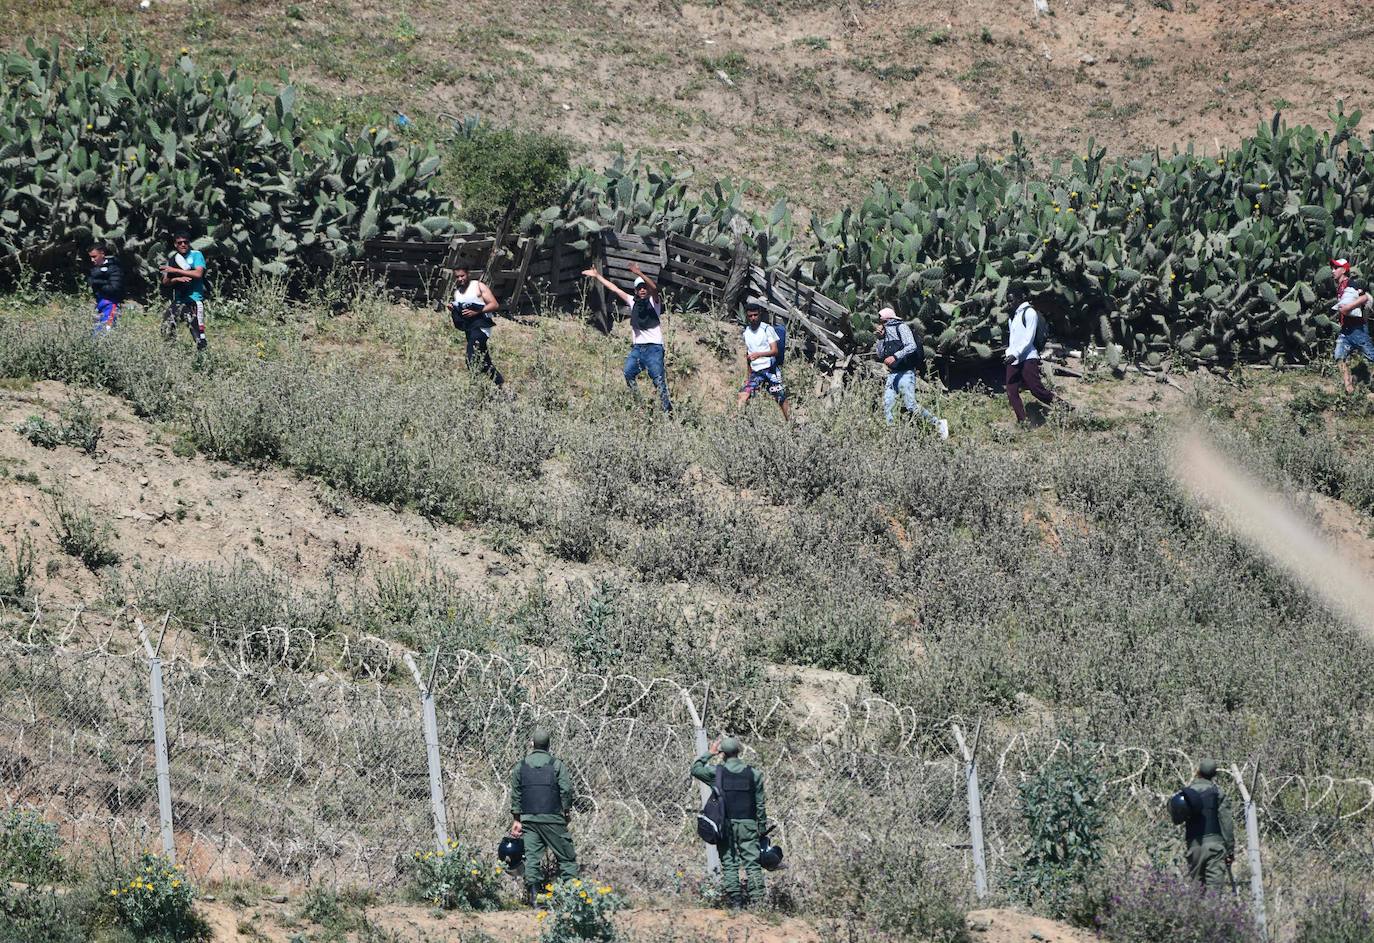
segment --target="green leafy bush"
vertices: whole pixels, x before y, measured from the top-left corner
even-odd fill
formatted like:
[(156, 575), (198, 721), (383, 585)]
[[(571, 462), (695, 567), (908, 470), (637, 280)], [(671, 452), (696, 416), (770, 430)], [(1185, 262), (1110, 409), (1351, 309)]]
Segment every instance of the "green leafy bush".
[(144, 853), (134, 868), (118, 878), (108, 892), (120, 924), (135, 934), (138, 939), (155, 943), (179, 943), (209, 938), (208, 928), (194, 911), (195, 890), (179, 866), (174, 866), (160, 856)]
[(500, 909), (500, 884), (503, 867), (499, 864), (484, 864), (475, 853), (451, 838), (445, 850), (418, 852), (413, 853), (410, 864), (416, 897), (446, 910), (484, 911)]
[(1072, 746), (1054, 756), (1033, 776), (1018, 786), (1020, 811), (1028, 833), (1021, 863), (1011, 881), (1026, 902), (1056, 917), (1070, 916), (1078, 907), (1078, 900), (1088, 891), (1101, 863), (1104, 822), (1104, 814), (1097, 804), (1101, 794), (1101, 778), (1091, 757), (1075, 754)]
[(55, 890), (32, 887), (15, 887), (7, 885), (0, 886), (0, 943), (89, 943), (92, 937), (89, 915), (70, 894), (59, 894)]
[(441, 182), (449, 187), (464, 218), (480, 228), (492, 230), (500, 223), (510, 204), (514, 203), (516, 221), (532, 210), (544, 207), (557, 199), (567, 180), (569, 172), (569, 152), (565, 142), (546, 133), (498, 128), (478, 123), (463, 127), (447, 146), (445, 166)]
[(1114, 943), (1156, 943), (1166, 940), (1176, 943), (1258, 943), (1260, 936), (1243, 901), (1233, 895), (1203, 891), (1199, 885), (1176, 875), (1154, 870), (1144, 870), (1129, 875), (1121, 889), (1111, 896), (1106, 913), (1100, 921), (1100, 932)]
[(58, 854), (61, 844), (56, 825), (46, 821), (37, 812), (11, 809), (0, 818), (0, 879), (19, 880), (28, 883), (44, 883), (58, 879), (65, 871)]
[(43, 417), (36, 415), (31, 415), (17, 425), (15, 431), (33, 445), (46, 449), (55, 449), (63, 440), (59, 430)]
[(610, 885), (585, 883), (580, 878), (548, 884), (537, 900), (542, 909), (536, 915), (539, 923), (541, 943), (573, 943), (577, 941), (612, 941), (618, 937), (610, 917), (625, 906), (625, 901)]

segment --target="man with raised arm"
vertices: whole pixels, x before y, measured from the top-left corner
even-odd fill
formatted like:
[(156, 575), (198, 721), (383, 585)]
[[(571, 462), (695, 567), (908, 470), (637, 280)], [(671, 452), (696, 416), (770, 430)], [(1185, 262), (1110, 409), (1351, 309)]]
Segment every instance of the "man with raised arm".
[[(762, 772), (741, 761), (742, 745), (738, 739), (728, 736), (709, 743), (707, 753), (697, 758), (691, 769), (691, 776), (715, 788), (717, 767), (710, 762), (713, 757), (720, 757), (721, 797), (724, 805), (726, 826), (719, 848), (721, 858), (723, 891), (727, 903), (733, 906), (755, 905), (764, 902), (765, 882), (760, 860), (760, 838), (769, 831)], [(747, 891), (740, 888), (740, 870), (745, 872)]]
[(631, 263), (628, 270), (635, 276), (632, 295), (609, 280), (595, 267), (586, 269), (582, 274), (597, 281), (620, 299), (628, 307), (632, 344), (624, 366), (624, 376), (628, 387), (633, 391), (640, 372), (647, 371), (657, 389), (664, 413), (670, 413), (672, 409), (665, 373), (664, 358), (664, 345), (661, 322), (663, 310), (658, 286), (635, 263)]

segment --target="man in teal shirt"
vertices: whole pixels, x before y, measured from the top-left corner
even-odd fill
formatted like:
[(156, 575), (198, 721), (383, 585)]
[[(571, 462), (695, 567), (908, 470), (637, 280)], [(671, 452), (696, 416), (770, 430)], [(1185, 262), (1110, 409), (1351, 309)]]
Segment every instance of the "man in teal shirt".
[(174, 334), (178, 321), (186, 320), (197, 349), (202, 351), (206, 348), (204, 299), (206, 295), (204, 277), (206, 269), (206, 260), (199, 250), (192, 249), (189, 233), (177, 232), (173, 240), (174, 251), (167, 263), (161, 266), (162, 284), (172, 288), (172, 298), (163, 327), (163, 335), (170, 339)]
[[(692, 766), (691, 775), (701, 782), (714, 786), (716, 769), (710, 761), (715, 754), (722, 757), (722, 789), (727, 825), (719, 849), (722, 867), (723, 890), (726, 901), (731, 905), (760, 904), (764, 901), (765, 883), (760, 861), (760, 838), (768, 829), (768, 822), (762, 773), (744, 763), (739, 757), (743, 747), (735, 737), (725, 737), (709, 744), (708, 753), (698, 758)], [(745, 872), (747, 880), (747, 899), (740, 886), (740, 869)]]

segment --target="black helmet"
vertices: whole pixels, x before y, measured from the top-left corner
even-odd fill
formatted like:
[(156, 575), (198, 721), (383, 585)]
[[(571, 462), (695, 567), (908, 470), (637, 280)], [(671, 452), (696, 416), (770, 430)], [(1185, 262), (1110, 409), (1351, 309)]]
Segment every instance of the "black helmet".
[(518, 866), (524, 860), (525, 852), (524, 842), (522, 838), (507, 835), (499, 842), (497, 850), (497, 858), (511, 868)]
[(759, 841), (760, 848), (759, 857), (759, 864), (764, 870), (773, 871), (780, 867), (783, 857), (783, 849), (778, 845), (772, 844), (766, 836), (762, 836)]

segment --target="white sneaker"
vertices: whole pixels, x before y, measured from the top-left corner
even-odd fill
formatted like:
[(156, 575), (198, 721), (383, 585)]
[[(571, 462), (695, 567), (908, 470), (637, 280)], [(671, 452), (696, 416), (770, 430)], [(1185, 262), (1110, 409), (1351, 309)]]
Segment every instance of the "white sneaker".
[(949, 427), (947, 419), (942, 418), (937, 421), (936, 427), (938, 436), (942, 440), (947, 440), (949, 437)]

